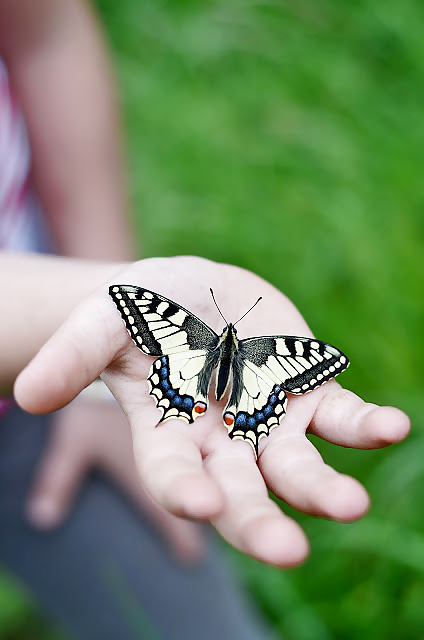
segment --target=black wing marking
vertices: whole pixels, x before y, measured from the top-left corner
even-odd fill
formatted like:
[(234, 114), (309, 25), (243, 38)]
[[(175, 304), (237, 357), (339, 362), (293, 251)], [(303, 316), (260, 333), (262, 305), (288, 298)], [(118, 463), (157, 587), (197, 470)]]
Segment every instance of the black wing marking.
[(109, 288), (109, 293), (120, 312), (129, 334), (133, 341), (144, 353), (154, 356), (160, 356), (187, 350), (213, 348), (218, 340), (217, 334), (193, 314), (174, 302), (156, 293), (136, 286), (126, 285), (114, 285)]
[(233, 385), (228, 403), (224, 411), (223, 418), (228, 430), (230, 438), (246, 440), (252, 447), (257, 458), (259, 441), (270, 434), (271, 430), (279, 425), (286, 411), (287, 397), (282, 386), (276, 383), (263, 368), (237, 354), (233, 368)]
[(258, 366), (286, 391), (295, 394), (304, 394), (320, 386), (346, 369), (350, 365), (347, 356), (334, 346), (315, 339), (292, 336), (272, 336), (268, 337), (251, 338), (240, 341), (240, 355)]
[(173, 418), (181, 418), (190, 423), (206, 412), (208, 405), (208, 394), (211, 378), (219, 353), (215, 348), (218, 341), (217, 334), (193, 314), (174, 302), (151, 291), (139, 287), (127, 285), (112, 285), (108, 291), (120, 312), (129, 334), (136, 346), (148, 355), (159, 356), (152, 365), (148, 377), (149, 392), (155, 397), (157, 407), (162, 411), (161, 422)]

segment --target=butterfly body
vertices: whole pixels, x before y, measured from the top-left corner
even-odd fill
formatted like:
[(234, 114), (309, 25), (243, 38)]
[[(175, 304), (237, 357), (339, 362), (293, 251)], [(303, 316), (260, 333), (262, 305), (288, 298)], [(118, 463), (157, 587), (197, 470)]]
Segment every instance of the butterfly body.
[(219, 402), (229, 390), (227, 403), (223, 413), (223, 420), (232, 439), (241, 439), (250, 443), (257, 457), (259, 441), (281, 422), (286, 410), (287, 398), (286, 393), (303, 394), (314, 389), (347, 368), (349, 362), (346, 356), (333, 346), (318, 340), (293, 336), (269, 336), (239, 340), (234, 324), (227, 324), (220, 336), (193, 314), (176, 303), (154, 292), (131, 285), (112, 285), (109, 292), (120, 312), (132, 340), (144, 353), (157, 358), (152, 364), (148, 378), (149, 390), (162, 414), (161, 422), (173, 418), (180, 418), (190, 423), (207, 411), (210, 382), (216, 369), (215, 396)]
[(224, 330), (219, 338), (217, 348), (219, 351), (216, 376), (216, 389), (215, 396), (218, 401), (222, 398), (228, 388), (235, 358), (238, 351), (238, 346), (239, 342), (236, 335), (236, 331), (233, 325), (229, 324)]

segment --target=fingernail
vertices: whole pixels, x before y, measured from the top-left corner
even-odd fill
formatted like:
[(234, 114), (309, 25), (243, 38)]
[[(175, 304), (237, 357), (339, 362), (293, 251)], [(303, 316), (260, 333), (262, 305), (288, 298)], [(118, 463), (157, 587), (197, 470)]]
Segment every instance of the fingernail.
[(34, 527), (42, 529), (47, 529), (58, 525), (61, 520), (61, 514), (56, 504), (48, 497), (42, 497), (33, 500), (28, 503), (26, 510), (26, 514), (29, 521)]

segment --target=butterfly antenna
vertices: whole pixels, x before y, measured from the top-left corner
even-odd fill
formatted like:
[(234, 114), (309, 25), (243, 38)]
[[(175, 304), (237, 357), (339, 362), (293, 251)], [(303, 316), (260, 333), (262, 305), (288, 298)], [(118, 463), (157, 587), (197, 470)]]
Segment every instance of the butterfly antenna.
[(213, 290), (214, 289), (210, 288), (210, 292), (216, 307), (219, 313), (223, 319), (227, 326), (228, 326), (228, 322), (227, 321), (223, 315), (216, 301)]
[(260, 296), (257, 300), (245, 314), (240, 318), (237, 321), (233, 326), (234, 326), (243, 319), (244, 319), (245, 316), (252, 311), (253, 308), (259, 303), (262, 298), (262, 296)]

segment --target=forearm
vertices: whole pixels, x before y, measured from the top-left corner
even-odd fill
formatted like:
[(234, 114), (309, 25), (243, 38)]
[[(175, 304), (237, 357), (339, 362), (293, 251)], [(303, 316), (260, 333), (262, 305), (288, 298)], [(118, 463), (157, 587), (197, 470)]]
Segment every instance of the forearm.
[[(128, 231), (119, 124), (114, 89), (105, 49), (94, 19), (87, 6), (81, 0), (0, 0), (0, 39), (13, 86), (23, 110), (28, 128), (32, 153), (34, 182), (55, 238), (60, 254), (100, 259), (127, 260), (131, 258), (132, 250)], [(2, 33), (1, 24), (7, 25), (7, 33)]]
[(10, 392), (14, 379), (56, 330), (79, 302), (121, 268), (123, 264), (90, 261), (25, 254), (11, 254), (0, 252), (0, 281), (3, 294), (0, 299), (0, 393)]

